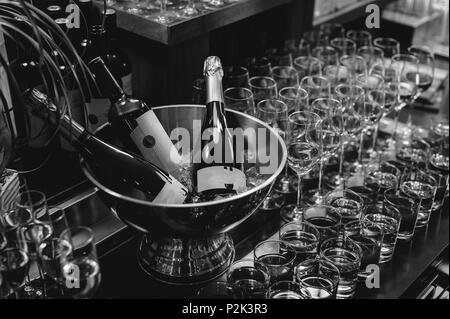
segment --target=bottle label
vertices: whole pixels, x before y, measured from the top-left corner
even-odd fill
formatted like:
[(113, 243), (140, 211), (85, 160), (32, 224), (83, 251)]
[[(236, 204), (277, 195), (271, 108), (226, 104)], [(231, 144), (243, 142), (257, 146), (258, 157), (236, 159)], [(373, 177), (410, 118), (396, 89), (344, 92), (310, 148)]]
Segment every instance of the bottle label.
[(132, 95), (132, 75), (130, 72), (129, 74), (124, 76), (121, 78), (122, 86), (123, 91), (128, 95)]
[(185, 187), (178, 181), (173, 177), (171, 182), (167, 182), (152, 202), (160, 204), (181, 204), (185, 201), (187, 194)]
[(87, 115), (87, 126), (89, 132), (93, 133), (102, 125), (108, 122), (108, 114), (111, 104), (110, 100), (106, 98), (92, 98), (90, 102), (86, 103)]
[(150, 162), (163, 169), (178, 179), (180, 174), (180, 168), (182, 163), (182, 159), (176, 148), (153, 111), (150, 110), (145, 113), (136, 119), (137, 127), (131, 132), (131, 137), (145, 159)]
[(211, 166), (197, 170), (197, 190), (200, 194), (205, 191), (217, 189), (231, 189), (239, 193), (244, 191), (246, 187), (246, 178), (244, 173), (240, 170), (236, 168), (227, 166)]

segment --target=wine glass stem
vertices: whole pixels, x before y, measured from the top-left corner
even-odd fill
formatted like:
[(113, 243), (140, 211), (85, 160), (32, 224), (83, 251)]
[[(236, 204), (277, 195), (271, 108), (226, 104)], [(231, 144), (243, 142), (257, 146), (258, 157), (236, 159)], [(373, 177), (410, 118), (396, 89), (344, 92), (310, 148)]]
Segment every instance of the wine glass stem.
[(318, 194), (320, 198), (322, 195), (322, 184), (323, 166), (324, 162), (322, 158), (319, 163), (319, 169), (318, 186)]
[(376, 149), (376, 146), (378, 137), (379, 127), (379, 122), (381, 121), (378, 121), (375, 126), (374, 129), (372, 143), (372, 149), (375, 153)]
[(302, 175), (300, 174), (298, 174), (298, 180), (297, 197), (297, 207), (300, 208), (301, 208), (302, 192)]
[(395, 111), (394, 126), (394, 130), (392, 134), (392, 137), (394, 141), (395, 141), (397, 133), (395, 132), (397, 132), (397, 128), (398, 124), (399, 116), (400, 111), (396, 110)]
[(362, 129), (360, 135), (360, 143), (358, 153), (358, 160), (360, 165), (362, 165), (363, 151), (364, 135), (364, 129)]
[(344, 163), (344, 155), (345, 147), (344, 138), (342, 138), (341, 143), (340, 157), (339, 170), (339, 176), (342, 182), (344, 181), (343, 167)]

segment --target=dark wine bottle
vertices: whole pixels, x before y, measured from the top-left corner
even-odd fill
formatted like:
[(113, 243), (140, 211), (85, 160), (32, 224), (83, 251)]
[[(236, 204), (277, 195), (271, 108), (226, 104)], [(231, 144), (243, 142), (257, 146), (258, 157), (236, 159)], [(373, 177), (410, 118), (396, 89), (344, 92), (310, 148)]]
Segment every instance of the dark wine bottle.
[[(204, 74), (206, 82), (206, 113), (202, 123), (201, 157), (195, 161), (200, 163), (195, 163), (194, 172), (194, 184), (199, 194), (207, 197), (212, 196), (220, 196), (238, 193), (244, 190), (246, 186), (246, 179), (243, 169), (243, 164), (236, 161), (233, 139), (228, 127), (225, 115), (223, 93), (222, 85), (223, 71), (220, 59), (215, 56), (210, 56), (205, 60), (204, 67)], [(206, 133), (210, 133), (211, 138), (208, 140), (202, 138)], [(216, 152), (220, 151), (220, 157)]]
[(181, 157), (176, 148), (151, 108), (143, 101), (127, 96), (105, 64), (99, 56), (89, 63), (89, 67), (95, 77), (98, 87), (102, 94), (109, 97), (111, 105), (108, 116), (109, 121), (127, 148), (133, 149), (137, 148), (146, 160), (164, 169), (175, 177), (179, 178), (181, 161)]
[[(69, 116), (65, 115), (61, 120), (60, 125), (60, 133), (71, 142), (90, 163), (94, 163), (117, 176), (121, 180), (139, 187), (142, 191), (149, 192), (153, 197), (152, 202), (160, 204), (180, 204), (184, 202), (188, 194), (187, 189), (172, 176), (151, 163), (141, 158), (109, 144), (103, 141), (89, 133), (79, 124), (71, 120)], [(26, 98), (35, 113), (45, 117), (56, 125), (59, 115), (58, 108), (54, 105), (46, 95), (35, 89), (27, 91)]]

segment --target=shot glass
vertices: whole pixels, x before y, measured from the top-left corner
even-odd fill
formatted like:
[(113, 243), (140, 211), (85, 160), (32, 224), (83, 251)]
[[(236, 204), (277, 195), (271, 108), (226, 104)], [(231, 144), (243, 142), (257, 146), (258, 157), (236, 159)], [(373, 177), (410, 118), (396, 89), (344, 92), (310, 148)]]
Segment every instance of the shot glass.
[(255, 105), (252, 91), (249, 89), (241, 87), (232, 87), (224, 90), (224, 97), (225, 107), (231, 109), (244, 113), (252, 115), (255, 115)]
[(319, 230), (314, 226), (308, 224), (304, 222), (292, 222), (287, 224), (286, 224), (280, 228), (279, 233), (280, 240), (286, 242), (294, 248), (296, 252), (296, 258), (295, 263), (296, 265), (305, 260), (315, 258), (317, 254), (320, 237)]
[(388, 262), (392, 259), (395, 249), (397, 241), (398, 233), (401, 221), (401, 215), (397, 208), (386, 206), (381, 205), (383, 204), (379, 204), (371, 207), (366, 213), (364, 220), (366, 220), (374, 223), (381, 227), (383, 231), (383, 241), (382, 239), (380, 258), (379, 262), (384, 263)]
[(326, 260), (334, 264), (339, 269), (340, 277), (339, 283), (337, 289), (337, 299), (345, 299), (352, 298), (356, 289), (358, 274), (360, 268), (362, 256), (362, 250), (358, 244), (347, 238), (338, 237), (325, 240), (320, 246), (320, 256)]
[(418, 213), (416, 228), (424, 227), (428, 224), (437, 187), (437, 182), (432, 176), (425, 172), (417, 169), (413, 169), (403, 174), (400, 190), (401, 194), (415, 201), (419, 208)]
[(342, 217), (340, 213), (336, 211), (333, 207), (324, 205), (316, 205), (308, 208), (304, 211), (303, 216), (303, 220), (304, 222), (317, 228), (320, 234), (320, 238), (319, 241), (321, 242), (329, 238), (338, 236), (340, 230)]
[(332, 263), (322, 258), (317, 258), (313, 259), (310, 259), (303, 262), (298, 265), (295, 270), (296, 276), (296, 280), (302, 288), (305, 288), (309, 293), (312, 299), (336, 299), (337, 291), (340, 279), (340, 273), (338, 268)]
[(360, 196), (363, 200), (366, 208), (368, 207), (376, 204), (378, 194), (377, 191), (372, 188), (370, 188), (366, 186), (352, 186), (348, 188), (348, 189), (354, 192)]
[(377, 201), (383, 201), (383, 195), (386, 190), (392, 188), (397, 189), (399, 182), (399, 178), (401, 174), (397, 167), (389, 163), (385, 162), (382, 162), (378, 165), (369, 165), (365, 181), (366, 186), (375, 190), (378, 194)]
[(333, 207), (336, 211), (340, 213), (342, 217), (341, 223), (344, 225), (349, 222), (356, 220), (360, 220), (363, 214), (365, 206), (364, 205), (364, 200), (356, 193), (348, 189), (344, 190), (340, 189), (338, 190), (332, 191), (327, 194), (324, 199), (326, 205)]
[(383, 238), (383, 229), (378, 225), (369, 221), (365, 220), (363, 221), (354, 221), (349, 223), (344, 226), (344, 236), (354, 241), (362, 250), (362, 255), (360, 269), (357, 276), (361, 279), (365, 279), (373, 273), (367, 270), (368, 265), (378, 265), (380, 257)]
[(299, 283), (292, 281), (280, 281), (271, 285), (268, 290), (267, 295), (267, 299), (311, 299), (311, 296), (306, 288), (302, 287)]
[(227, 274), (227, 282), (231, 288), (233, 297), (239, 299), (264, 299), (266, 294), (267, 288), (269, 287), (270, 279), (269, 271), (265, 265), (257, 261), (250, 259), (243, 259), (233, 263), (230, 267)]
[(272, 284), (278, 281), (290, 281), (293, 279), (294, 263), (296, 259), (296, 252), (292, 246), (286, 242), (273, 240), (270, 240), (259, 243), (254, 250), (254, 260), (264, 265), (268, 269), (271, 284)]
[(412, 239), (416, 225), (418, 213), (418, 206), (413, 199), (403, 195), (401, 192), (395, 189), (387, 189), (384, 194), (384, 205), (391, 208), (395, 208), (399, 211), (401, 215), (401, 220), (398, 235), (398, 239), (404, 241), (408, 241)]

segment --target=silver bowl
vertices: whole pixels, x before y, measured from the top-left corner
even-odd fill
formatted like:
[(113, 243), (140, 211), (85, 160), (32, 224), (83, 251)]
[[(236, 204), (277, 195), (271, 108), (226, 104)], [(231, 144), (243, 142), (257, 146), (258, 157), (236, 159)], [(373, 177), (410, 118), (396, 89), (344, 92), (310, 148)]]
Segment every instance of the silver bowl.
[[(101, 167), (91, 165), (81, 158), (82, 170), (86, 176), (100, 191), (100, 195), (115, 215), (125, 223), (144, 233), (138, 252), (138, 260), (144, 271), (161, 281), (178, 284), (197, 284), (217, 277), (227, 269), (234, 257), (234, 249), (232, 241), (227, 232), (237, 226), (254, 213), (268, 194), (276, 178), (282, 171), (286, 162), (286, 148), (283, 140), (270, 126), (251, 116), (227, 109), (226, 115), (229, 127), (246, 129), (251, 128), (262, 133), (257, 140), (247, 139), (245, 149), (255, 149), (255, 163), (246, 164), (246, 168), (264, 166), (265, 156), (270, 156), (272, 163), (277, 163), (272, 173), (263, 175), (264, 182), (236, 196), (211, 202), (179, 205), (158, 205), (146, 200), (144, 194), (127, 184), (111, 180), (108, 171), (102, 171)], [(202, 119), (206, 107), (197, 105), (173, 105), (152, 108), (168, 133), (179, 127), (189, 130), (193, 145), (193, 121)], [(106, 124), (96, 132), (97, 136), (116, 145), (121, 145), (110, 126)]]

